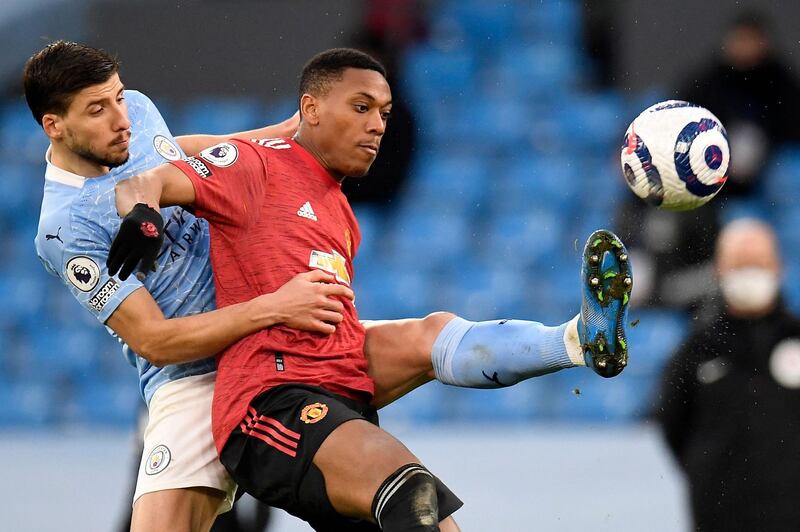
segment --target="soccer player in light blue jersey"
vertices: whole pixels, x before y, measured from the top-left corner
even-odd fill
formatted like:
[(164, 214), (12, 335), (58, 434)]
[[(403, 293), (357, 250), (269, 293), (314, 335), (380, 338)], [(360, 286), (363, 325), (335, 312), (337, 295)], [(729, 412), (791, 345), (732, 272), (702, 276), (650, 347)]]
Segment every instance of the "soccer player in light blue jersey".
[[(275, 293), (264, 295), (234, 308), (215, 310), (213, 281), (208, 261), (209, 236), (207, 223), (181, 208), (163, 209), (165, 243), (158, 256), (158, 273), (141, 280), (133, 277), (123, 281), (108, 275), (105, 265), (112, 236), (120, 225), (114, 202), (114, 187), (118, 181), (163, 162), (178, 159), (197, 142), (213, 142), (216, 138), (199, 136), (174, 139), (153, 103), (141, 93), (123, 89), (116, 62), (105, 53), (73, 43), (57, 42), (32, 57), (25, 69), (25, 90), (30, 108), (52, 143), (46, 155), (45, 188), (35, 249), (46, 269), (60, 278), (82, 305), (124, 340), (127, 359), (138, 369), (141, 393), (150, 410), (136, 492), (132, 528), (136, 530), (207, 530), (218, 513), (231, 507), (235, 487), (218, 461), (211, 435), (210, 412), (215, 366), (212, 355), (243, 336), (277, 323), (327, 334), (340, 319), (341, 302), (334, 297), (352, 297), (349, 288), (321, 282), (329, 278), (322, 271), (298, 276)], [(289, 126), (283, 125), (245, 134), (280, 134)]]
[[(102, 52), (72, 43), (55, 43), (33, 57), (26, 67), (26, 95), (34, 115), (51, 140), (37, 249), (47, 269), (59, 276), (84, 306), (131, 346), (126, 352), (138, 366), (143, 395), (149, 401), (150, 415), (134, 510), (133, 530), (207, 530), (218, 511), (226, 509), (230, 480), (215, 458), (195, 456), (189, 443), (180, 449), (159, 442), (168, 434), (213, 450), (209, 419), (213, 364), (204, 359), (252, 332), (277, 322), (329, 334), (340, 319), (341, 297), (352, 297), (351, 292), (334, 292), (325, 274), (316, 270), (300, 276), (280, 290), (239, 306), (216, 310), (208, 256), (208, 226), (183, 209), (162, 209), (164, 246), (158, 249), (157, 271), (142, 280), (109, 276), (104, 261), (119, 225), (113, 197), (115, 183), (171, 159), (194, 154), (219, 142), (219, 136), (172, 137), (152, 103), (139, 93), (123, 90), (115, 61)], [(584, 258), (584, 307), (580, 316), (556, 328), (519, 320), (474, 323), (447, 313), (435, 313), (423, 319), (365, 323), (367, 334), (365, 350), (376, 387), (375, 405), (382, 406), (433, 378), (457, 386), (497, 388), (560, 369), (585, 365), (605, 376), (617, 375), (627, 361), (627, 349), (613, 344), (621, 328), (623, 341), (628, 288), (621, 284), (628, 274), (619, 242), (605, 234), (589, 242)], [(295, 124), (284, 124), (279, 127), (240, 133), (237, 138), (290, 136)], [(71, 87), (59, 73), (70, 71), (76, 62), (82, 65), (77, 72), (90, 72), (97, 77)], [(44, 234), (59, 234), (61, 241), (46, 240)], [(598, 342), (598, 330), (610, 341)], [(593, 293), (606, 300), (602, 308)], [(37, 71), (46, 67), (55, 70), (49, 74)], [(42, 77), (47, 83), (28, 82)]]

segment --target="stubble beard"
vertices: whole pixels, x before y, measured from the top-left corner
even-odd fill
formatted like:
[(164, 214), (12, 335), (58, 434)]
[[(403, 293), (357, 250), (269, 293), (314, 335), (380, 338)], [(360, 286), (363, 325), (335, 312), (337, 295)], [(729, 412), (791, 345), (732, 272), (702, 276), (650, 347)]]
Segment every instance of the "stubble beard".
[(99, 154), (92, 150), (91, 145), (79, 143), (70, 135), (68, 147), (71, 151), (80, 157), (94, 164), (107, 167), (111, 169), (118, 167), (126, 163), (130, 156), (129, 150), (126, 150), (117, 157), (113, 158)]

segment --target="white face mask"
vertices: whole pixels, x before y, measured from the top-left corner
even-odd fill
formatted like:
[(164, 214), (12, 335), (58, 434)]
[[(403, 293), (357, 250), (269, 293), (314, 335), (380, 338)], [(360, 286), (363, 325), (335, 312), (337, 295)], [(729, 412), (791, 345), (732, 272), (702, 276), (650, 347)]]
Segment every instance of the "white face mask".
[(756, 267), (748, 267), (730, 271), (720, 277), (720, 286), (725, 300), (733, 308), (740, 311), (757, 313), (767, 309), (775, 300), (778, 294), (779, 286), (778, 276), (772, 271), (764, 268)]

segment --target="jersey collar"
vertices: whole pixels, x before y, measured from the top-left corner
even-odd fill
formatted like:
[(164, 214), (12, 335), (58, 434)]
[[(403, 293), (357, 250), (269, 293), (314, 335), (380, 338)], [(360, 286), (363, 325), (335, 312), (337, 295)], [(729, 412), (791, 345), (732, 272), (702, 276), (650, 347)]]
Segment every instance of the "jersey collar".
[(47, 164), (45, 176), (45, 179), (77, 188), (82, 188), (87, 178), (64, 170), (54, 165), (51, 161), (51, 148), (48, 147), (45, 158)]

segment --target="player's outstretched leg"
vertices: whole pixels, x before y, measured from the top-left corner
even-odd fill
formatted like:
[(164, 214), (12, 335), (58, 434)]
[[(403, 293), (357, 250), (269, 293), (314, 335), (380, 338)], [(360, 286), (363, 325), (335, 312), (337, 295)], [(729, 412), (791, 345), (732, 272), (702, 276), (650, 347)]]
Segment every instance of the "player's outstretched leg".
[(616, 376), (625, 367), (628, 358), (626, 336), (628, 302), (633, 282), (631, 266), (624, 245), (612, 232), (601, 230), (592, 234), (583, 253), (581, 275), (583, 298), (581, 313), (568, 322), (554, 327), (531, 321), (507, 319), (477, 322), (469, 321), (447, 312), (438, 312), (421, 319), (363, 322), (367, 331), (365, 353), (369, 361), (369, 372), (375, 382), (376, 392), (373, 405), (381, 407), (434, 378), (446, 384), (474, 388), (501, 388), (563, 369), (587, 365), (604, 377)]
[(632, 270), (626, 248), (617, 236), (606, 230), (597, 230), (589, 237), (583, 251), (581, 275), (583, 299), (578, 326), (578, 332), (586, 364), (602, 377), (614, 377), (624, 369), (628, 362), (628, 354), (626, 329), (629, 298), (633, 283)]

